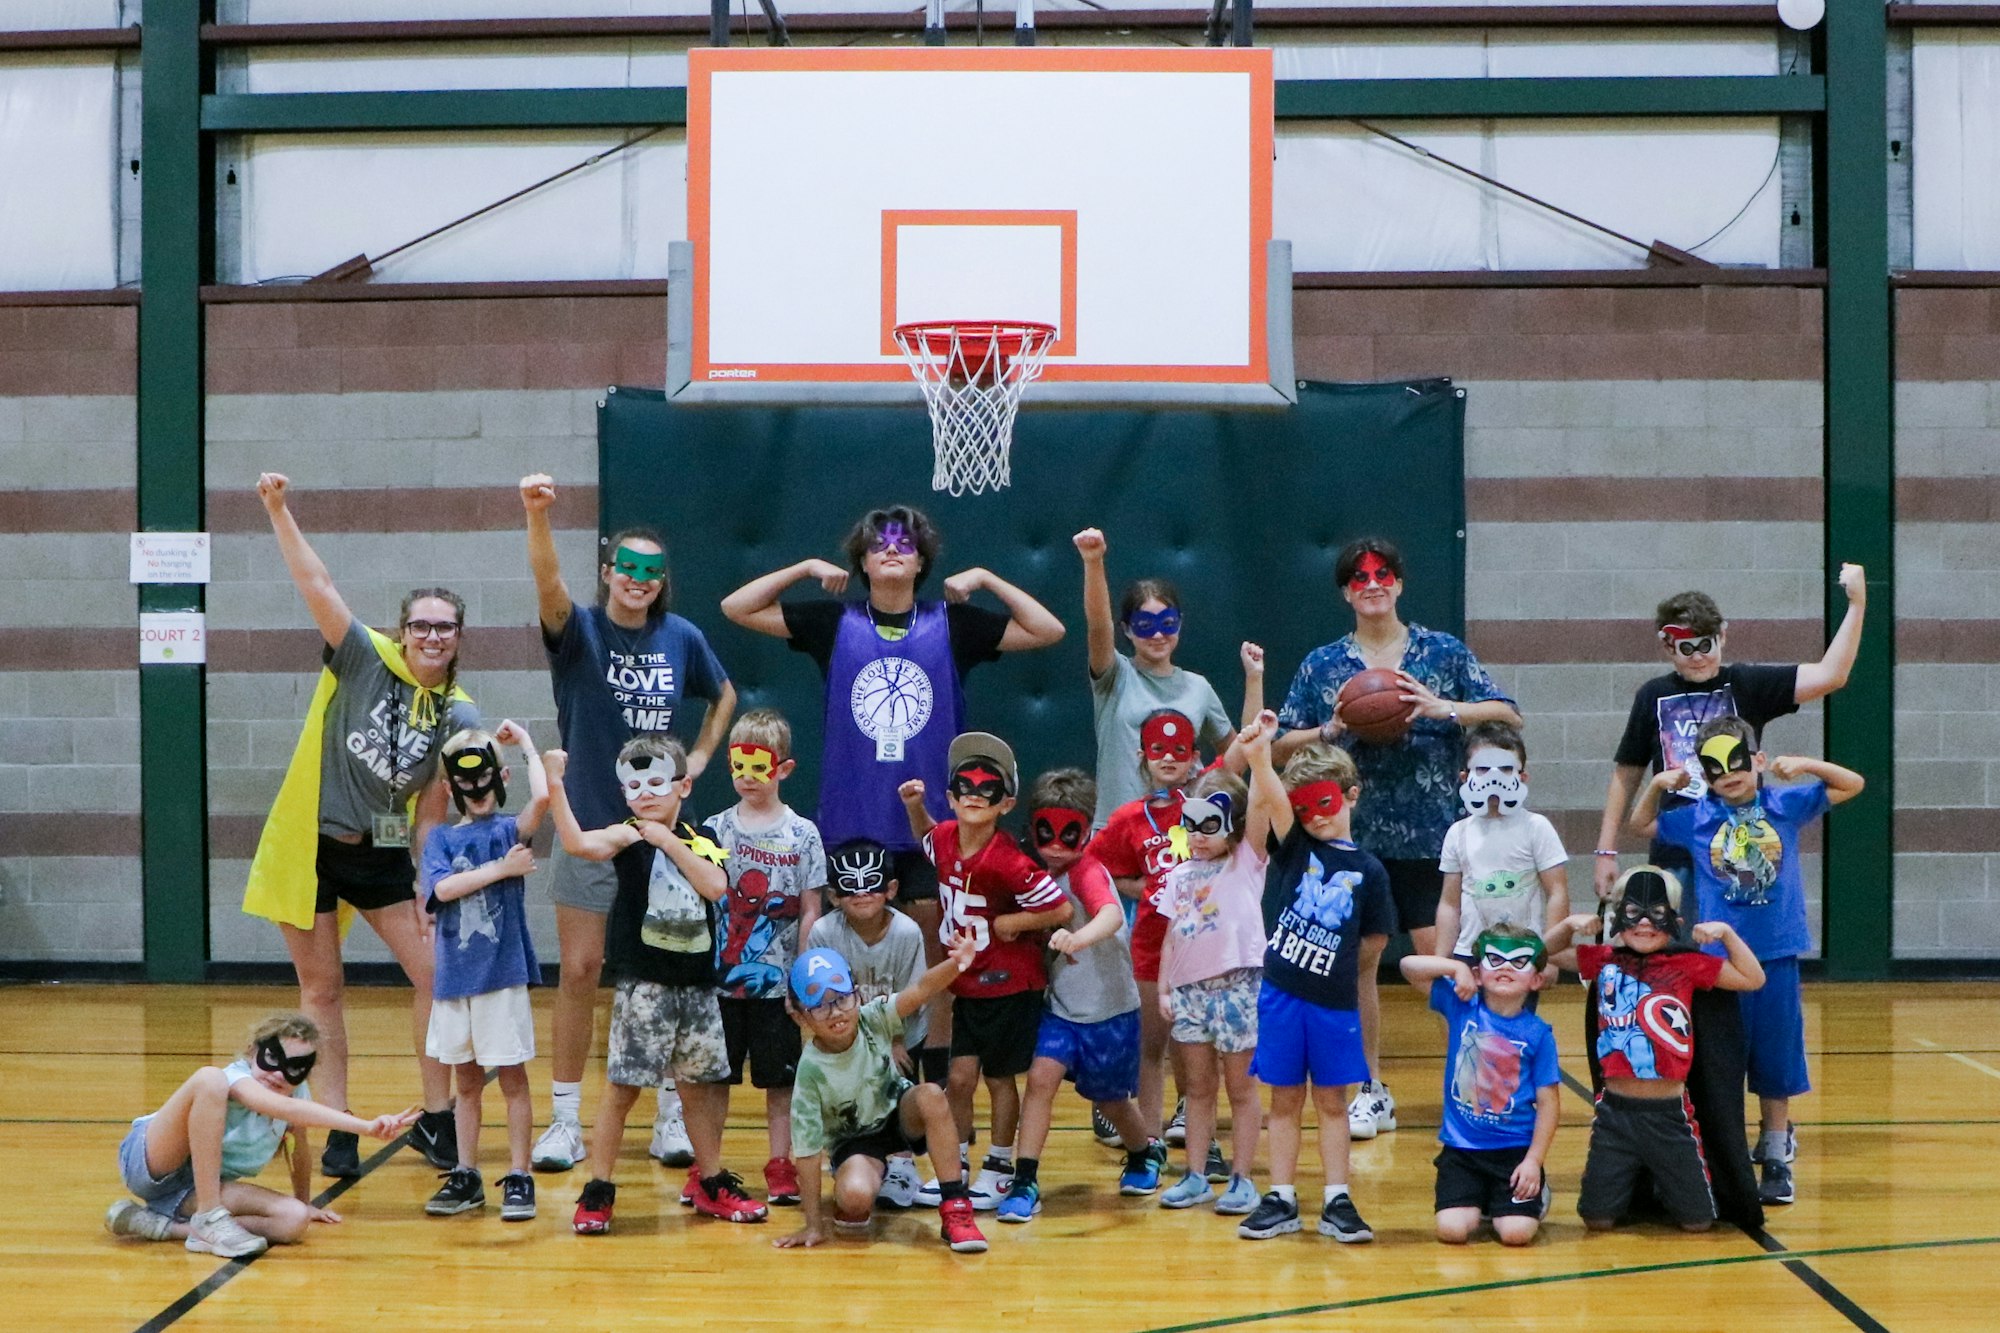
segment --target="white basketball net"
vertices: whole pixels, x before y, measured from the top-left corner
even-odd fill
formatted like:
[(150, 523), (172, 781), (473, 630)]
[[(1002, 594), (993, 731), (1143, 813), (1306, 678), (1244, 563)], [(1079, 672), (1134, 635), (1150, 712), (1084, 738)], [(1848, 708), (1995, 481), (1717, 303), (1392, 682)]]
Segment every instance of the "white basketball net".
[(934, 426), (934, 489), (957, 496), (1010, 485), (1010, 441), (1015, 417), (1025, 386), (1041, 376), (1047, 351), (1057, 337), (1054, 326), (1026, 322), (990, 321), (900, 325), (893, 333), (924, 393)]

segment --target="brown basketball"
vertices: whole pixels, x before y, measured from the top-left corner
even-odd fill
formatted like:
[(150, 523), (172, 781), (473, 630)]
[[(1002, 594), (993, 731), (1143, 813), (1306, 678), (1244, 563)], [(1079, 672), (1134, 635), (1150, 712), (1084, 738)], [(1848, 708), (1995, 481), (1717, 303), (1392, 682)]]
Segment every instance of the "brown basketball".
[(1340, 720), (1357, 739), (1381, 745), (1396, 742), (1407, 732), (1416, 705), (1401, 700), (1404, 688), (1395, 671), (1387, 669), (1368, 669), (1354, 676), (1339, 691), (1336, 708)]

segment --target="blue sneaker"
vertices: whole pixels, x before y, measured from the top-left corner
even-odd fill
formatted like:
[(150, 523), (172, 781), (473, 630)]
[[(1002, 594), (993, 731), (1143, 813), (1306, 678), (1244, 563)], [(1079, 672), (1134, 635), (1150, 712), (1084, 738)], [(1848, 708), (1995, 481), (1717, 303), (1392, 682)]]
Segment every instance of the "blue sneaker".
[(1041, 1211), (1042, 1206), (1038, 1182), (1017, 1183), (1000, 1201), (997, 1207), (998, 1220), (1005, 1223), (1025, 1224)]
[(1128, 1153), (1125, 1168), (1121, 1175), (1119, 1185), (1121, 1195), (1132, 1197), (1150, 1195), (1158, 1191), (1161, 1173), (1167, 1159), (1167, 1149), (1165, 1144), (1156, 1139), (1149, 1142), (1145, 1149), (1137, 1153)]
[(1212, 1187), (1203, 1174), (1189, 1173), (1178, 1182), (1161, 1194), (1159, 1202), (1162, 1207), (1172, 1209), (1181, 1209), (1212, 1200), (1215, 1196)]
[(1259, 1202), (1259, 1195), (1252, 1180), (1239, 1174), (1231, 1177), (1225, 1190), (1215, 1203), (1214, 1212), (1223, 1215), (1246, 1215), (1252, 1212)]

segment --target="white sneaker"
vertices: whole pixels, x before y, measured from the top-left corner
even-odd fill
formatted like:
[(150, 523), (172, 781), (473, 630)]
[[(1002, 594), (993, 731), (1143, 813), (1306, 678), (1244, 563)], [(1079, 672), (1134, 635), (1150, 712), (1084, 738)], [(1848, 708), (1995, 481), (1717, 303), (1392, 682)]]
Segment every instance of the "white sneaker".
[(190, 1231), (184, 1246), (189, 1252), (214, 1254), (224, 1258), (242, 1258), (261, 1253), (269, 1245), (265, 1239), (246, 1230), (224, 1207), (218, 1206), (188, 1219)]
[(113, 1235), (138, 1237), (150, 1241), (163, 1241), (171, 1238), (172, 1219), (163, 1214), (155, 1212), (130, 1199), (122, 1199), (109, 1206), (105, 1220), (106, 1229)]
[(1394, 1099), (1384, 1083), (1368, 1082), (1361, 1086), (1350, 1106), (1348, 1114), (1351, 1140), (1372, 1140), (1378, 1133), (1393, 1131), (1397, 1128)]
[(905, 1209), (914, 1206), (923, 1187), (912, 1158), (897, 1156), (888, 1160), (883, 1181), (877, 1196), (878, 1202)]
[(914, 1206), (926, 1208), (936, 1208), (940, 1206), (942, 1199), (940, 1183), (936, 1178), (929, 1178), (917, 1189), (914, 1196)]
[(1013, 1179), (1011, 1171), (1004, 1173), (983, 1166), (969, 1187), (969, 1194), (974, 1211), (994, 1211), (1011, 1187)]
[(649, 1152), (652, 1157), (669, 1167), (683, 1168), (694, 1163), (694, 1155), (687, 1133), (679, 1093), (662, 1093)]
[(1185, 1120), (1186, 1101), (1183, 1096), (1178, 1102), (1174, 1111), (1163, 1131), (1162, 1137), (1165, 1143), (1174, 1147), (1184, 1147), (1186, 1137)]
[(586, 1151), (580, 1124), (576, 1121), (557, 1119), (551, 1122), (535, 1143), (532, 1154), (532, 1167), (536, 1171), (555, 1172), (571, 1170), (577, 1162), (585, 1158)]

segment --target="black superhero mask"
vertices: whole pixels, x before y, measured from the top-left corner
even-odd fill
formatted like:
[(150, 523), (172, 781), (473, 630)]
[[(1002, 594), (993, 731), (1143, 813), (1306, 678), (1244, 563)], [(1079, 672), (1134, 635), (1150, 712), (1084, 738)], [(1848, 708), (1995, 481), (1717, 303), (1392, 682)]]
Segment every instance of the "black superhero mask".
[(454, 800), (461, 813), (465, 813), (471, 801), (482, 799), (489, 793), (496, 793), (498, 805), (504, 806), (506, 797), (501, 764), (495, 749), (491, 743), (460, 750), (447, 757), (444, 762)]
[(296, 1087), (305, 1082), (317, 1059), (317, 1051), (309, 1051), (302, 1055), (294, 1056), (287, 1054), (279, 1037), (273, 1036), (262, 1039), (256, 1046), (255, 1059), (257, 1066), (264, 1071), (280, 1074), (289, 1085)]
[(1661, 872), (1649, 868), (1631, 871), (1625, 878), (1623, 892), (1615, 910), (1615, 923), (1620, 931), (1643, 920), (1648, 921), (1658, 930), (1670, 936), (1678, 935), (1680, 920), (1679, 914), (1670, 896), (1668, 882)]

